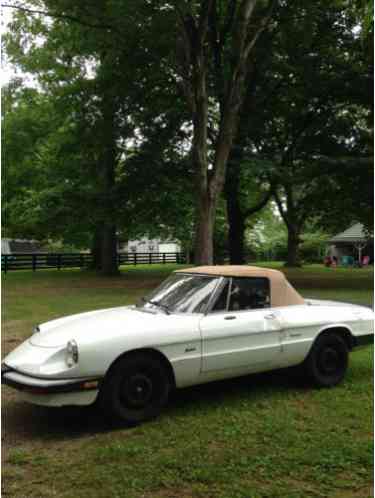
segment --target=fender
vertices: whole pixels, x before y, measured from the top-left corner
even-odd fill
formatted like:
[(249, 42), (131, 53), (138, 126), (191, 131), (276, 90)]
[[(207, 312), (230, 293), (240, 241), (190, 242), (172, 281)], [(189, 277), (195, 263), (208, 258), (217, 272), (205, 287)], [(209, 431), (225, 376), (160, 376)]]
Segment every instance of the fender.
[(351, 327), (346, 324), (332, 324), (327, 326), (323, 326), (319, 331), (311, 345), (308, 355), (315, 342), (320, 335), (328, 331), (336, 331), (339, 333), (343, 334), (349, 350), (350, 352), (356, 344), (356, 340)]

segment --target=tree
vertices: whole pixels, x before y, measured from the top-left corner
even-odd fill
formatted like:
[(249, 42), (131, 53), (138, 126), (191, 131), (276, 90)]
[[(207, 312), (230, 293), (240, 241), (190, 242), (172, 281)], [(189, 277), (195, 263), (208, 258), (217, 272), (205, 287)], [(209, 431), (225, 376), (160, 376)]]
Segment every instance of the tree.
[[(318, 177), (324, 173), (328, 190), (345, 189), (342, 176), (334, 174), (338, 165), (357, 155), (368, 156), (369, 146), (365, 144), (370, 118), (366, 110), (368, 77), (366, 66), (371, 51), (360, 36), (354, 36), (359, 13), (343, 2), (307, 2), (268, 2), (259, 0), (172, 2), (145, 2), (114, 0), (102, 2), (63, 0), (57, 3), (50, 0), (31, 0), (18, 6), (11, 36), (6, 37), (6, 51), (11, 60), (36, 77), (40, 91), (53, 107), (57, 119), (38, 157), (44, 180), (42, 188), (34, 186), (28, 194), (35, 206), (48, 205), (51, 232), (59, 226), (64, 233), (75, 231), (62, 227), (64, 216), (90, 239), (98, 266), (108, 273), (117, 271), (114, 253), (117, 235), (125, 239), (142, 228), (176, 234), (190, 247), (192, 226), (195, 217), (195, 252), (198, 263), (212, 262), (214, 223), (224, 185), (227, 202), (232, 261), (243, 261), (243, 237), (247, 216), (266, 203), (273, 188), (296, 241), (303, 228), (303, 220), (292, 220), (310, 204), (322, 206)], [(193, 192), (197, 196), (193, 215)]]
[[(31, 1), (18, 8), (13, 25), (13, 34), (6, 38), (7, 53), (11, 61), (36, 76), (44, 94), (48, 95), (60, 117), (64, 115), (68, 130), (75, 132), (75, 143), (71, 134), (51, 138), (55, 146), (49, 149), (48, 162), (44, 166), (45, 170), (56, 167), (50, 176), (61, 179), (63, 187), (56, 185), (43, 188), (43, 197), (49, 206), (49, 212), (51, 220), (57, 217), (59, 212), (67, 211), (68, 187), (74, 185), (80, 201), (76, 214), (75, 226), (91, 234), (91, 243), (96, 268), (106, 274), (117, 273), (116, 244), (117, 234), (123, 230), (127, 220), (120, 208), (132, 203), (119, 197), (127, 190), (124, 186), (126, 164), (125, 157), (139, 140), (142, 115), (147, 114), (152, 121), (160, 116), (157, 100), (154, 108), (146, 104), (151, 95), (155, 97), (155, 81), (164, 90), (160, 71), (154, 71), (162, 51), (152, 53), (147, 44), (138, 43), (150, 27), (150, 12), (131, 2), (124, 6), (123, 2), (105, 3), (99, 6), (88, 2), (77, 3), (68, 0), (57, 3), (46, 0), (42, 2)], [(77, 178), (81, 181), (81, 185), (77, 187)], [(61, 223), (54, 226), (61, 228)]]
[(191, 114), (193, 126), (192, 157), (196, 178), (197, 199), (196, 204), (195, 253), (196, 264), (213, 264), (213, 234), (216, 211), (219, 198), (224, 186), (228, 158), (236, 135), (239, 115), (243, 102), (247, 77), (252, 64), (253, 49), (259, 37), (269, 22), (274, 4), (273, 2), (265, 6), (255, 0), (248, 0), (224, 2), (212, 0), (204, 0), (190, 4), (186, 2), (173, 4), (178, 14), (179, 30), (179, 72), (180, 80)]
[(260, 211), (265, 208), (272, 197), (274, 190), (274, 184), (269, 182), (267, 176), (270, 171), (269, 162), (253, 159), (244, 160), (245, 148), (233, 148), (228, 164), (225, 187), (225, 193), (227, 209), (228, 227), (228, 243), (229, 255), (231, 264), (244, 264), (245, 260), (245, 235), (249, 218), (253, 217)]
[(61, 113), (51, 98), (34, 88), (23, 87), (21, 81), (12, 81), (3, 89), (2, 146), (3, 201), (2, 206), (4, 230), (8, 237), (34, 238), (44, 241), (50, 238), (64, 239), (67, 243), (82, 247), (86, 247), (89, 240), (87, 230), (88, 215), (82, 208), (82, 188), (80, 197), (77, 192), (82, 182), (83, 170), (77, 168), (68, 175), (69, 168), (73, 165), (81, 164), (82, 156), (75, 143), (75, 128), (66, 114)]
[[(298, 18), (291, 16), (289, 22), (277, 33), (278, 51), (263, 75), (279, 80), (279, 90), (286, 84), (289, 91), (279, 91), (272, 95), (263, 108), (263, 127), (257, 136), (253, 136), (254, 148), (260, 156), (267, 157), (274, 162), (273, 176), (278, 185), (274, 196), (288, 230), (288, 265), (294, 266), (299, 264), (298, 250), (305, 224), (310, 219), (319, 219), (326, 227), (331, 217), (348, 220), (348, 208), (353, 207), (359, 217), (359, 210), (348, 199), (359, 199), (353, 186), (357, 183), (366, 190), (366, 186), (371, 180), (370, 167), (370, 142), (371, 130), (368, 125), (369, 107), (372, 98), (368, 90), (371, 77), (367, 70), (368, 53), (364, 51), (360, 38), (353, 33), (356, 21), (349, 9), (345, 10), (334, 2), (321, 4), (317, 2), (313, 4), (306, 4), (306, 9), (299, 11)], [(367, 214), (372, 204), (368, 195), (363, 204)], [(339, 213), (336, 206), (347, 204), (346, 210)], [(350, 217), (355, 217), (355, 212), (351, 212)], [(343, 168), (349, 176), (343, 175)], [(352, 182), (349, 177), (357, 179)]]

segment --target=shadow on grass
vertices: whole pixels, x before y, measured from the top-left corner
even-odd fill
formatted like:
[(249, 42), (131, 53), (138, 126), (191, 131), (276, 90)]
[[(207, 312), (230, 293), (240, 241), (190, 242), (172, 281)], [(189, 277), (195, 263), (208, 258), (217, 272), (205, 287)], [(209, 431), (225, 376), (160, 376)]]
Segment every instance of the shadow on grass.
[[(2, 414), (5, 439), (9, 441), (21, 439), (27, 441), (56, 441), (88, 435), (127, 429), (124, 425), (111, 421), (103, 414), (98, 406), (49, 408), (36, 406), (22, 401), (15, 400), (3, 404)], [(245, 397), (253, 396), (259, 399), (259, 395), (265, 400), (271, 400), (278, 392), (302, 390), (307, 388), (306, 383), (300, 379), (292, 369), (286, 369), (275, 371), (206, 384), (178, 390), (173, 393), (166, 411), (169, 416), (179, 415), (202, 409), (202, 413), (208, 409), (235, 401)]]
[[(253, 402), (255, 407), (259, 402), (267, 404), (286, 396), (294, 397), (303, 396), (314, 389), (301, 374), (301, 370), (295, 367), (257, 374), (195, 386), (175, 391), (172, 395), (165, 412), (169, 418), (178, 417), (194, 414), (203, 416), (209, 411), (225, 406), (233, 406), (236, 410), (242, 400)], [(128, 429), (123, 424), (110, 421), (97, 405), (85, 407), (73, 407), (51, 408), (39, 407), (16, 399), (3, 404), (2, 416), (5, 438), (10, 444), (12, 440), (37, 441), (57, 441), (82, 437), (90, 435)], [(372, 380), (372, 361), (366, 364), (356, 362), (355, 368), (349, 368), (346, 378), (346, 385), (359, 384), (367, 377)]]

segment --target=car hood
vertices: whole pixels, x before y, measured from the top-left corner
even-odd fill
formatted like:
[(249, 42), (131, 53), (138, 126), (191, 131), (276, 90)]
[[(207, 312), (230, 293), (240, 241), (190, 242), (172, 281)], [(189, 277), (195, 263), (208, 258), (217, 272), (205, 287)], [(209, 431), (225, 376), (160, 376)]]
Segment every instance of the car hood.
[[(130, 350), (149, 347), (161, 350), (180, 351), (178, 344), (190, 344), (200, 343), (199, 322), (201, 316), (197, 314), (166, 314), (162, 311), (144, 311), (140, 308), (129, 306), (88, 312), (57, 319), (39, 325), (40, 331), (35, 333), (5, 357), (4, 363), (9, 367), (24, 373), (42, 377), (65, 378), (100, 376), (104, 374), (114, 360), (121, 354)], [(72, 367), (68, 367), (65, 360), (67, 342), (73, 339), (77, 342), (79, 353), (79, 362)]]
[(81, 313), (61, 318), (44, 323), (39, 326), (40, 331), (32, 335), (29, 341), (32, 345), (42, 347), (52, 347), (54, 348), (66, 345), (68, 341), (73, 339), (80, 344), (91, 343), (97, 339), (103, 339), (103, 336), (110, 336), (117, 332), (135, 334), (139, 331), (143, 334), (163, 326), (166, 320), (170, 320), (174, 315), (167, 315), (162, 312), (148, 312), (138, 309), (134, 306), (126, 306)]

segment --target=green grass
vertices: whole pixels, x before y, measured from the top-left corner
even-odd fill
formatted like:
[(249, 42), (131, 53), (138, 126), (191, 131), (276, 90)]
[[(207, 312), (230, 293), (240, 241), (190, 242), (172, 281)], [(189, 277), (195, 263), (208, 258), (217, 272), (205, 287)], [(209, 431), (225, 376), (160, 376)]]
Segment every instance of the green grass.
[[(331, 390), (315, 390), (303, 385), (286, 372), (269, 373), (177, 391), (163, 415), (157, 420), (132, 429), (112, 426), (104, 420), (101, 413), (91, 408), (44, 409), (23, 403), (18, 393), (8, 388), (3, 389), (4, 440), (3, 445), (3, 492), (6, 497), (55, 497), (188, 498), (300, 498), (304, 497), (365, 498), (372, 496), (373, 376), (373, 350), (369, 348), (352, 354), (349, 372), (344, 383)], [(70, 313), (131, 303), (146, 293), (174, 269), (173, 265), (127, 268), (115, 279), (98, 278), (95, 274), (71, 270), (58, 271), (14, 272), (3, 276), (3, 355), (29, 335), (32, 324)], [(291, 281), (305, 296), (343, 300), (368, 304), (372, 302), (372, 269), (327, 269), (317, 266), (285, 271)]]

